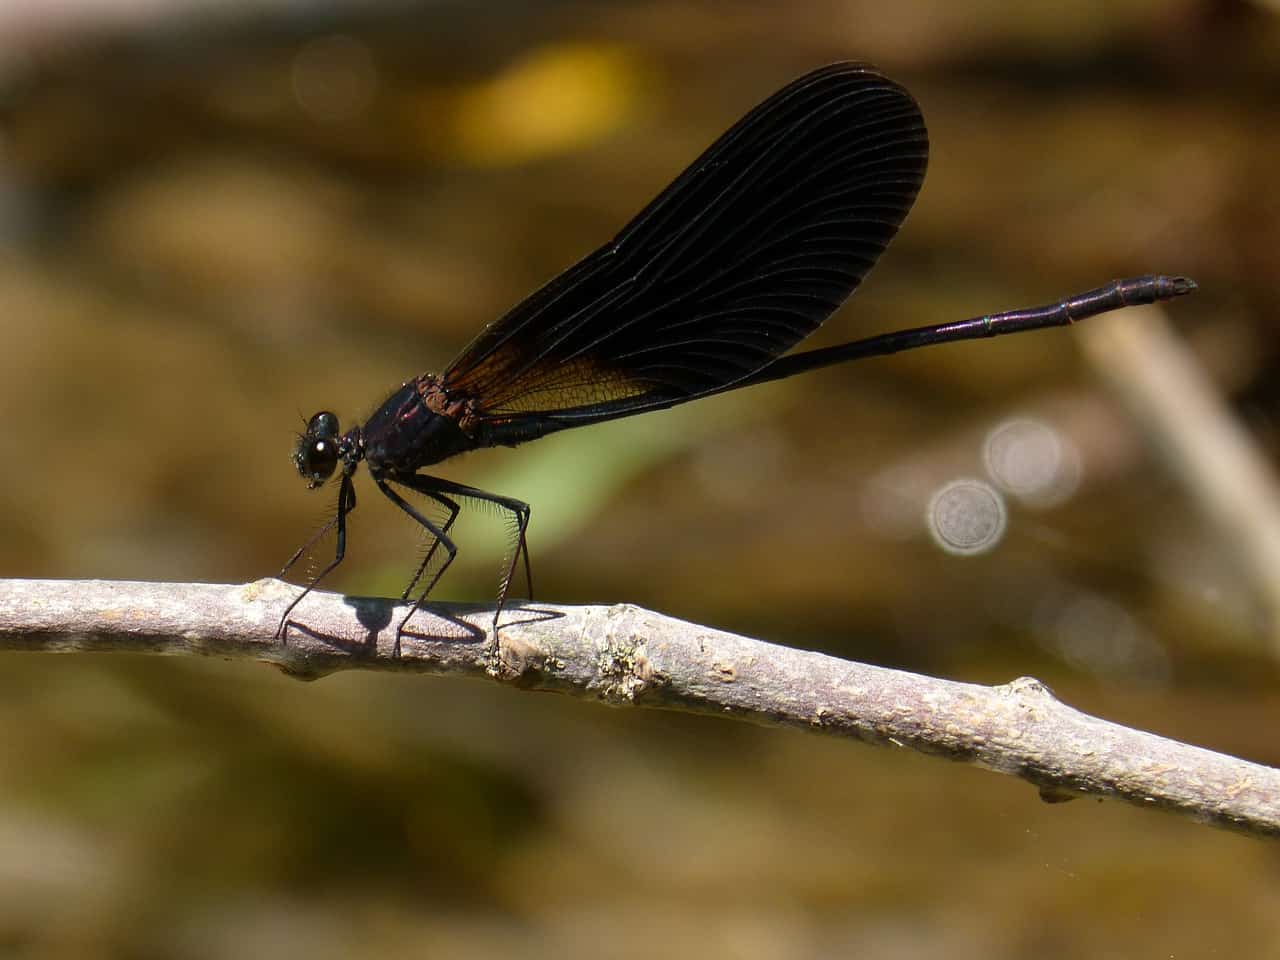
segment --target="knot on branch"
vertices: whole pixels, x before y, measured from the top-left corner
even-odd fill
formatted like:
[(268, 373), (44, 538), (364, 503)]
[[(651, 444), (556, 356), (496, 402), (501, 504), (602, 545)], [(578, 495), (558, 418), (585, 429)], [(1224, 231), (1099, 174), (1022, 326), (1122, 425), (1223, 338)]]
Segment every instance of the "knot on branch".
[(603, 632), (602, 642), (596, 647), (595, 666), (596, 679), (591, 685), (601, 700), (634, 703), (658, 677), (647, 655), (647, 640), (643, 632), (636, 629), (636, 622), (645, 612), (630, 604), (621, 604), (610, 609), (608, 615), (611, 627)]
[(1024, 676), (1015, 679), (998, 689), (1002, 695), (1015, 699), (1026, 698), (1039, 698), (1056, 701), (1056, 697), (1048, 686), (1038, 679), (1028, 676)]

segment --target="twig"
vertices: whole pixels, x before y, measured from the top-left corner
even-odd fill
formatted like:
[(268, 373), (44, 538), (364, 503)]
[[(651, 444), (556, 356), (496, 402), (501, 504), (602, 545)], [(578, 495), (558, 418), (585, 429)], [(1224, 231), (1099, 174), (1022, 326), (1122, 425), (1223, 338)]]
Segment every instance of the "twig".
[(298, 588), (270, 579), (245, 585), (0, 580), (0, 650), (103, 651), (254, 658), (274, 663), (296, 676), (314, 678), (339, 669), (387, 669), (499, 679), (525, 688), (564, 692), (613, 704), (678, 709), (818, 730), (867, 742), (905, 747), (1021, 777), (1039, 787), (1046, 801), (1082, 794), (1113, 797), (1256, 835), (1280, 836), (1280, 771), (1087, 716), (1057, 701), (1043, 684), (1026, 677), (996, 688), (946, 681), (773, 645), (674, 619), (628, 605), (568, 607), (537, 603), (505, 612), (500, 648), (491, 648), (488, 632), (492, 609), (434, 604), (413, 622), (423, 635), (406, 635), (396, 657), (392, 626), (406, 608), (390, 601), (316, 592), (297, 611), (298, 621), (284, 643), (273, 637), (279, 616)]

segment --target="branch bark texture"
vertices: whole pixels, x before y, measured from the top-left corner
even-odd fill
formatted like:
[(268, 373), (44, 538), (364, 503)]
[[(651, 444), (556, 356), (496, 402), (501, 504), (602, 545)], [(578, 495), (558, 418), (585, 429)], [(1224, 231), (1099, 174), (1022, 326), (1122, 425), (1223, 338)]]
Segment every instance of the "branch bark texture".
[(415, 617), (397, 652), (394, 626), (408, 609), (401, 603), (315, 592), (295, 610), (296, 622), (283, 642), (274, 636), (282, 612), (299, 588), (272, 579), (240, 585), (80, 581), (0, 580), (0, 649), (57, 652), (102, 651), (251, 658), (273, 663), (299, 678), (314, 678), (341, 669), (386, 669), (495, 679), (529, 689), (552, 690), (615, 705), (646, 706), (716, 714), (762, 723), (799, 727), (972, 763), (1031, 782), (1047, 801), (1086, 795), (1111, 797), (1257, 835), (1280, 836), (1280, 771), (1101, 720), (1068, 707), (1035, 679), (1021, 678), (997, 688), (947, 681), (766, 643), (679, 620), (629, 605), (568, 607), (537, 603), (504, 612), (499, 645), (491, 643), (492, 608), (433, 604)]

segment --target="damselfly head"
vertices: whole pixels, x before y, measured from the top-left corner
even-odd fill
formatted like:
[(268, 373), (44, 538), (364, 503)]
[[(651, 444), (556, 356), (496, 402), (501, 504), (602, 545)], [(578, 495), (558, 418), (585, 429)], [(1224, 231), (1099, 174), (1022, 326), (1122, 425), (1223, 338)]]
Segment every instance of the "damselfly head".
[(341, 455), (341, 443), (339, 422), (335, 414), (323, 410), (311, 417), (303, 434), (299, 435), (292, 458), (299, 473), (307, 482), (308, 488), (314, 489), (320, 486), (333, 475)]

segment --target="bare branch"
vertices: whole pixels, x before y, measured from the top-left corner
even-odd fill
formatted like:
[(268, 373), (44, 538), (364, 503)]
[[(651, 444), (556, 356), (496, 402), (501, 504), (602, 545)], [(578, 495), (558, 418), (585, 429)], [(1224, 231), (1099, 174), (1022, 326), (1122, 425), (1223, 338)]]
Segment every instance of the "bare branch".
[(534, 604), (505, 613), (499, 649), (490, 645), (491, 609), (437, 604), (418, 616), (396, 656), (393, 631), (405, 607), (389, 601), (316, 592), (303, 603), (284, 644), (273, 637), (279, 616), (298, 588), (271, 579), (244, 585), (0, 580), (0, 649), (58, 652), (105, 651), (253, 658), (277, 664), (293, 675), (311, 679), (342, 668), (399, 670), (500, 679), (529, 689), (553, 690), (609, 703), (685, 710), (818, 730), (876, 744), (891, 744), (1021, 777), (1039, 787), (1044, 800), (1059, 800), (1082, 794), (1113, 797), (1256, 835), (1280, 835), (1280, 771), (1096, 719), (1058, 702), (1043, 684), (1026, 677), (996, 688), (951, 682), (765, 643), (674, 619), (629, 605), (569, 607)]

